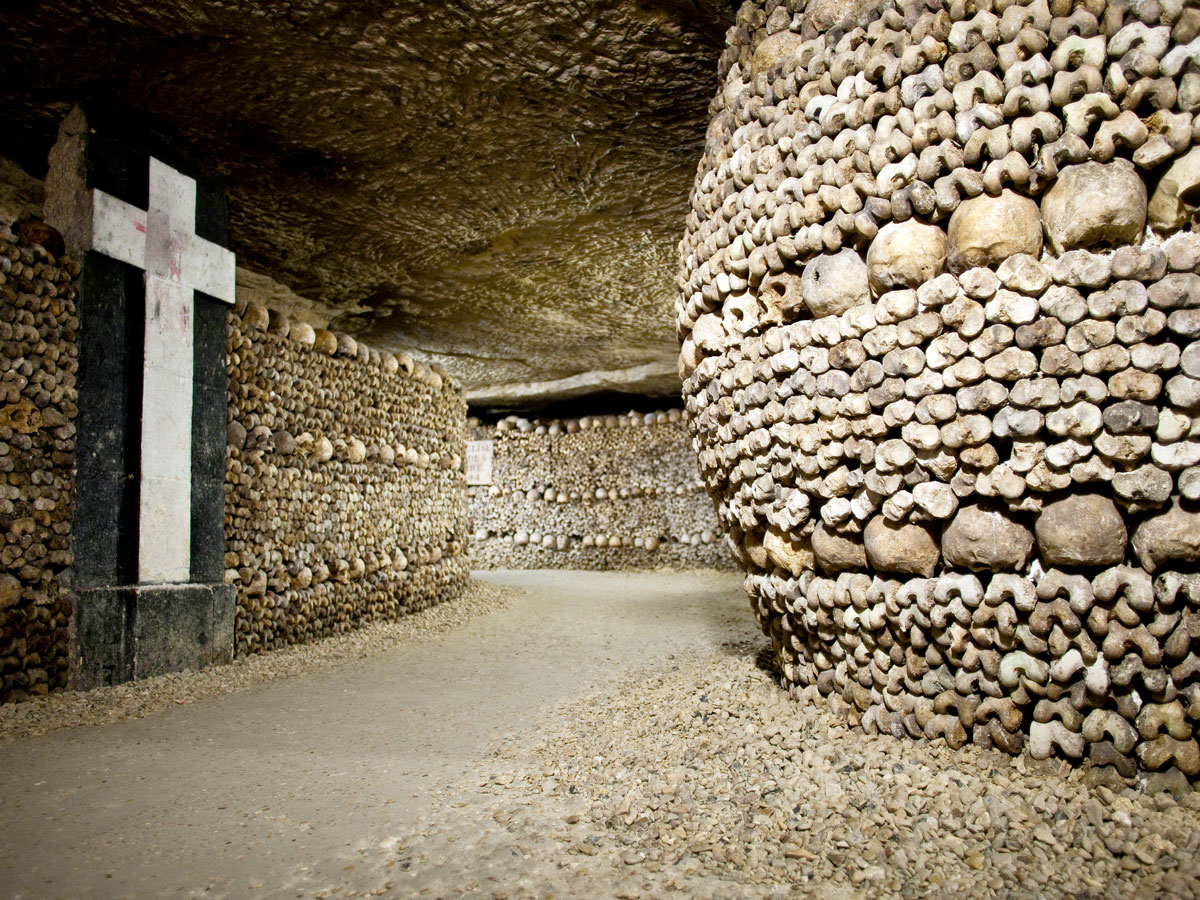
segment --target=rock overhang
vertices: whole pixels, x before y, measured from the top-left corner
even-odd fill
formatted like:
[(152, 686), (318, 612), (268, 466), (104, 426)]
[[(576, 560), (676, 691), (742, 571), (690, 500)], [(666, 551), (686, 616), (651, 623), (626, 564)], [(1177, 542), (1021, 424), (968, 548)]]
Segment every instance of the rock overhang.
[(157, 7), (139, 0), (96, 7), (76, 1), (4, 13), (9, 48), (0, 66), (7, 89), (0, 110), (9, 127), (0, 149), (39, 177), (59, 121), (76, 101), (98, 100), (146, 117), (196, 148), (229, 185), (231, 238), (247, 282), (270, 275), (292, 314), (357, 335), (382, 349), (410, 348), (443, 365), (479, 397), (499, 396), (510, 406), (537, 406), (540, 384), (586, 392), (590, 380), (608, 389), (633, 372), (624, 388), (636, 393), (677, 394), (671, 321), (675, 248), (704, 134), (717, 57), (734, 5), (713, 0), (654, 0), (566, 4), (538, 1), (441, 5), (326, 0), (266, 6), (242, 0)]

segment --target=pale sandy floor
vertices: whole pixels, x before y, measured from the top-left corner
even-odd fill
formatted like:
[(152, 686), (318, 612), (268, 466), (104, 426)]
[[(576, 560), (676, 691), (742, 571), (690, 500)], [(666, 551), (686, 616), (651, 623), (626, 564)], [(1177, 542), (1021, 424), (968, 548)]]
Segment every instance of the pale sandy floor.
[[(847, 729), (823, 701), (796, 704), (755, 661), (765, 641), (754, 629), (738, 576), (709, 573), (617, 574), (546, 571), (481, 574), (492, 584), (434, 628), (416, 626), (405, 637), (386, 632), (295, 657), (279, 678), (262, 672), (222, 688), (236, 672), (210, 672), (149, 687), (145, 702), (109, 698), (96, 708), (151, 713), (144, 718), (64, 729), (0, 745), (0, 897), (457, 897), (488, 898), (795, 897), (1100, 898), (1200, 896), (1200, 795), (1170, 777), (1128, 785), (1096, 773), (933, 743), (865, 736)], [(188, 699), (186, 706), (163, 701), (169, 687)]]
[[(601, 574), (560, 571), (531, 573), (483, 573), (480, 578), (528, 591), (505, 609), (471, 619), (458, 628), (348, 661), (248, 685), (232, 693), (197, 700), (186, 678), (172, 680), (185, 705), (172, 703), (144, 718), (64, 729), (0, 744), (0, 897), (309, 896), (320, 888), (373, 889), (387, 881), (386, 853), (364, 865), (359, 850), (391, 846), (431, 806), (433, 785), (471, 775), (493, 742), (509, 734), (535, 741), (538, 725), (560, 703), (579, 698), (622, 671), (749, 636), (752, 628), (738, 577), (727, 574)], [(203, 672), (194, 678), (218, 683), (221, 676)], [(124, 708), (97, 696), (96, 705)]]

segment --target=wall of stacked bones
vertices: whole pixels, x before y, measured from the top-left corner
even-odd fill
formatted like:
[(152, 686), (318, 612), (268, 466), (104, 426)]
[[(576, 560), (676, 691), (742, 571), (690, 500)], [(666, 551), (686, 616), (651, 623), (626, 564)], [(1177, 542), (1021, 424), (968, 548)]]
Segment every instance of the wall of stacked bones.
[(464, 468), (466, 405), (459, 388), (444, 371), (415, 362), (406, 354), (380, 353), (348, 336), (314, 328), (252, 303), (231, 314), (227, 332), (229, 389), (226, 501), (226, 581), (238, 585), (237, 653), (244, 654), (347, 631), (367, 622), (395, 618), (456, 596), (468, 578), (466, 494)]
[[(229, 415), (225, 522), (227, 579), (238, 586), (237, 653), (244, 654), (344, 631), (363, 623), (420, 609), (454, 596), (466, 581), (465, 401), (447, 375), (401, 357), (375, 352), (345, 336), (314, 330), (252, 304), (230, 315), (228, 329)], [(77, 327), (72, 278), (80, 273), (76, 262), (0, 238), (0, 702), (22, 699), (68, 685), (72, 602), (71, 499), (75, 446)]]
[(681, 251), (678, 320), (688, 422), (697, 438), (703, 477), (743, 568), (753, 606), (796, 696), (830, 695), (852, 722), (879, 731), (1115, 765), (1126, 774), (1174, 765), (1193, 777), (1200, 769), (1200, 274), (1195, 217), (1200, 190), (1200, 10), (1175, 0), (992, 2), (769, 2), (746, 2), (731, 29)]
[(75, 377), (77, 362), (76, 330), (78, 326), (71, 280), (79, 268), (72, 260), (56, 261), (39, 248), (20, 247), (0, 238), (0, 702), (21, 699), (65, 686), (68, 676), (71, 602), (71, 497), (75, 440)]
[(679, 408), (658, 412), (534, 421), (513, 416), (485, 426), (472, 419), (473, 439), (493, 441), (493, 484), (468, 488), (475, 565), (485, 568), (545, 568), (632, 569), (660, 567), (727, 567), (732, 565), (728, 549), (723, 545), (713, 505), (699, 481), (695, 454)]

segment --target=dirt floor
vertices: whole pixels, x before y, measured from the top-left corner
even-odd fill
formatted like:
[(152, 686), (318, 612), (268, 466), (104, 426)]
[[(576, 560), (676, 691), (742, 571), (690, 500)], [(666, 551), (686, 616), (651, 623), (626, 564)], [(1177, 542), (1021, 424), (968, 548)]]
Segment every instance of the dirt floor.
[[(389, 851), (457, 778), (476, 783), (475, 768), (492, 744), (505, 736), (537, 738), (539, 725), (561, 703), (579, 698), (621, 672), (746, 638), (753, 632), (738, 578), (727, 574), (596, 574), (565, 571), (480, 574), (483, 580), (527, 591), (519, 601), (443, 633), (310, 672), (293, 666), (293, 674), (216, 697), (196, 696), (187, 683), (210, 673), (168, 680), (183, 700), (144, 718), (57, 731), (0, 745), (0, 895), (15, 897), (308, 896), (320, 889), (373, 890), (387, 881)], [(96, 705), (111, 705), (109, 697), (94, 696)]]
[(864, 736), (846, 728), (822, 701), (792, 702), (757, 661), (762, 647), (737, 576), (721, 573), (594, 573), (545, 571), (481, 573), (468, 598), (427, 618), (221, 669), (87, 695), (64, 695), (0, 720), (0, 805), (0, 897), (617, 897), (1068, 897), (1200, 897), (1200, 794), (1169, 774), (1127, 784), (1101, 773), (933, 743)]

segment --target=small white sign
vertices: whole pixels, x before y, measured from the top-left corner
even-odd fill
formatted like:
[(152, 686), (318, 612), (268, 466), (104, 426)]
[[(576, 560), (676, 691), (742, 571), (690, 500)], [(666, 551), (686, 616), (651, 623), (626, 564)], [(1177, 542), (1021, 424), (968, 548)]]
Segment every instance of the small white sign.
[(481, 441), (471, 441), (467, 443), (466, 464), (466, 484), (471, 485), (492, 485), (493, 457), (493, 441), (487, 440)]

